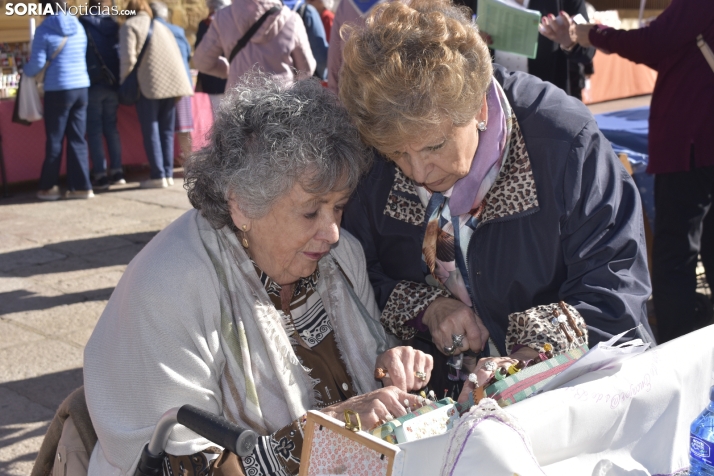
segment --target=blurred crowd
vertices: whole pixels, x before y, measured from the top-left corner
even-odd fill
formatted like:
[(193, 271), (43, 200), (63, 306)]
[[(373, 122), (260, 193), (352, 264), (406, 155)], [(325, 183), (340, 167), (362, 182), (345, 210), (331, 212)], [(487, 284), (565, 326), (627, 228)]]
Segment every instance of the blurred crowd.
[[(62, 197), (84, 199), (94, 197), (93, 191), (124, 183), (121, 143), (117, 125), (117, 113), (120, 102), (119, 87), (135, 68), (141, 95), (135, 105), (150, 169), (150, 178), (140, 183), (144, 188), (165, 188), (173, 185), (174, 143), (177, 134), (181, 158), (191, 152), (190, 134), (193, 129), (192, 94), (196, 91), (208, 94), (215, 112), (225, 92), (236, 84), (241, 76), (250, 71), (261, 70), (287, 82), (314, 75), (333, 91), (337, 92), (342, 61), (342, 39), (338, 32), (346, 22), (359, 26), (368, 12), (379, 0), (346, 0), (333, 5), (333, 0), (233, 0), (205, 0), (209, 15), (199, 23), (193, 49), (182, 28), (171, 23), (169, 8), (162, 1), (129, 0), (125, 8), (136, 14), (123, 20), (109, 15), (91, 14), (77, 18), (60, 12), (45, 19), (38, 29), (33, 42), (31, 59), (25, 68), (25, 75), (34, 76), (45, 70), (45, 102), (46, 154), (37, 195), (41, 200), (56, 200)], [(573, 96), (580, 98), (586, 74), (591, 73), (594, 50), (569, 41), (558, 42), (540, 35), (537, 58), (531, 59), (497, 51), (493, 52), (494, 59), (514, 71), (524, 71), (554, 83)], [(506, 0), (517, 5), (539, 10), (546, 19), (579, 14), (588, 19), (584, 0)], [(67, 189), (63, 195), (58, 185), (64, 139), (67, 143)], [(90, 6), (111, 7), (111, 0), (91, 0)], [(477, 11), (477, 0), (458, 0), (473, 11)], [(194, 84), (189, 66), (190, 62), (199, 72)], [(100, 7), (91, 12), (109, 11)], [(487, 31), (480, 34), (488, 41)]]

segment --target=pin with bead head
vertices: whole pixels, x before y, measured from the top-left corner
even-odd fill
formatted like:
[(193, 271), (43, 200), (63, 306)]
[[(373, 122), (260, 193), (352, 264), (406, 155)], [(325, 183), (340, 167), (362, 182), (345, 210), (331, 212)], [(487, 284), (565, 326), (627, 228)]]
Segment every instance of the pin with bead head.
[(472, 392), (472, 397), (475, 404), (479, 404), (480, 400), (484, 398), (484, 388), (479, 385), (478, 380), (476, 374), (471, 373), (468, 378), (470, 382), (474, 384), (474, 388)]

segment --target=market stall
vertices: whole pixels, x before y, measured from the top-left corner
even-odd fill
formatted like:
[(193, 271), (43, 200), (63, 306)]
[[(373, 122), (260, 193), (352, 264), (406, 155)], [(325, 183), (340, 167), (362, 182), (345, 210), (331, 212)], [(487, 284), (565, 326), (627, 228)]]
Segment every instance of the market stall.
[[(9, 183), (34, 180), (39, 178), (45, 153), (45, 134), (43, 121), (38, 121), (28, 126), (20, 125), (12, 122), (14, 100), (2, 100), (0, 104), (0, 137), (3, 156), (7, 175), (6, 179)], [(144, 151), (140, 127), (135, 107), (120, 106), (118, 113), (118, 128), (122, 145), (122, 165), (136, 165), (147, 164), (148, 160)], [(195, 93), (192, 99), (194, 122), (194, 129), (191, 134), (194, 151), (206, 143), (205, 137), (213, 122), (213, 116), (208, 95), (204, 93)], [(174, 155), (179, 156), (180, 149), (176, 142)], [(62, 173), (65, 171), (64, 159)]]

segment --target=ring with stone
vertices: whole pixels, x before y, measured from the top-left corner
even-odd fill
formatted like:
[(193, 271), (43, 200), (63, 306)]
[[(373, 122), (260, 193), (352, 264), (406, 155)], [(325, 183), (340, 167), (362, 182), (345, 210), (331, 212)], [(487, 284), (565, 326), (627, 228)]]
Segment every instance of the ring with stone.
[(465, 335), (461, 334), (452, 334), (452, 344), (454, 348), (459, 348), (462, 346)]
[(389, 378), (389, 374), (386, 369), (379, 367), (375, 369), (375, 371), (374, 376), (376, 380), (381, 380), (385, 378)]
[(490, 360), (485, 363), (483, 368), (487, 371), (492, 372), (496, 370), (497, 366), (497, 365), (494, 361)]
[(425, 381), (427, 377), (427, 375), (425, 372), (421, 371), (415, 371), (414, 375), (415, 375), (416, 378), (422, 381)]
[(443, 349), (444, 353), (448, 355), (452, 355), (455, 351), (456, 347), (452, 345), (453, 346), (444, 346)]

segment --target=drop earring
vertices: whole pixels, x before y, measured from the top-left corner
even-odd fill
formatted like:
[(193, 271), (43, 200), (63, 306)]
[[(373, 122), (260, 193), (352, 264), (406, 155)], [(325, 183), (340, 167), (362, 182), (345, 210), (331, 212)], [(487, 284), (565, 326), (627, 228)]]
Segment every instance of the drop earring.
[(247, 229), (247, 225), (243, 224), (245, 225), (242, 225), (243, 234), (242, 241), (242, 246), (247, 249), (249, 248), (249, 244), (246, 235)]
[(486, 131), (487, 127), (487, 126), (485, 121), (479, 121), (477, 124), (477, 129), (481, 132), (482, 132)]

